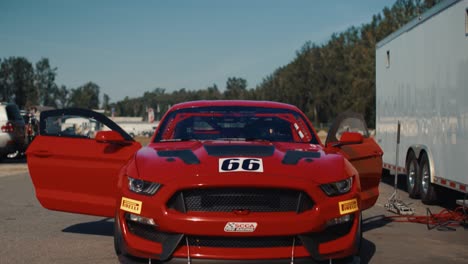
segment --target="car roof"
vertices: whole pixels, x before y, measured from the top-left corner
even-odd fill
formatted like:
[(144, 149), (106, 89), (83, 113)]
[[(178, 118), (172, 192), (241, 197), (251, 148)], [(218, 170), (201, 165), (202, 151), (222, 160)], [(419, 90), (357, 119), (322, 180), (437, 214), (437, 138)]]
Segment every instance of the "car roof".
[(255, 107), (276, 108), (287, 109), (296, 111), (300, 111), (296, 106), (284, 103), (269, 101), (265, 101), (243, 100), (201, 100), (197, 101), (192, 101), (180, 103), (173, 106), (170, 110), (175, 110), (188, 108), (201, 107), (216, 106), (238, 106)]

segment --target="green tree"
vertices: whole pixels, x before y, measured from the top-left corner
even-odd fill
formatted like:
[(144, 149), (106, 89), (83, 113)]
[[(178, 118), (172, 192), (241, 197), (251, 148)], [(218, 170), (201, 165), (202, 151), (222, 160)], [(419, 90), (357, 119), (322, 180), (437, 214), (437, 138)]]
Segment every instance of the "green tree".
[(70, 101), (70, 106), (74, 107), (78, 107), (91, 109), (95, 109), (99, 108), (99, 97), (100, 87), (96, 84), (92, 82), (89, 82), (79, 87), (71, 90)]
[(222, 98), (222, 95), (219, 90), (216, 84), (213, 84), (213, 85), (206, 88), (205, 90), (201, 90), (200, 93), (200, 98), (206, 100), (217, 100)]
[(34, 72), (32, 64), (25, 58), (21, 57), (10, 57), (3, 60), (0, 66), (0, 84), (2, 99), (4, 101), (14, 102), (21, 108), (37, 105), (38, 101), (38, 94), (33, 85), (34, 79)]
[(55, 85), (55, 80), (57, 68), (51, 68), (48, 58), (43, 58), (37, 62), (35, 66), (34, 85), (38, 94), (39, 104), (47, 106), (57, 107), (56, 98), (58, 92), (58, 88), (56, 84)]
[(69, 103), (70, 97), (70, 92), (66, 87), (65, 85), (61, 85), (61, 87), (59, 88), (57, 88), (57, 92), (55, 96), (55, 101), (57, 105), (58, 108), (65, 108), (69, 106), (70, 102)]
[(247, 86), (247, 82), (245, 79), (241, 78), (234, 77), (230, 77), (227, 81), (226, 86), (226, 90), (224, 93), (224, 98), (227, 99), (245, 99), (245, 95)]
[(107, 111), (111, 109), (109, 107), (110, 99), (109, 94), (108, 96), (105, 92), (103, 95), (103, 99), (102, 108), (103, 109)]

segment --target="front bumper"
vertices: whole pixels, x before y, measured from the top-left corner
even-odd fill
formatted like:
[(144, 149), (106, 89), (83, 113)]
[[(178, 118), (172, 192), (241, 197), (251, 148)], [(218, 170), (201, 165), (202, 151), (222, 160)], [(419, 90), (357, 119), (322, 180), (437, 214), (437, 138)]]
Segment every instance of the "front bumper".
[[(225, 264), (292, 264), (292, 259), (267, 259), (265, 260), (223, 260), (222, 263)], [(191, 259), (190, 262), (192, 264), (219, 264), (220, 262), (219, 260), (205, 259)], [(311, 258), (297, 258), (293, 260), (294, 264), (309, 264), (320, 263), (315, 261)], [(174, 258), (164, 264), (187, 264), (189, 259), (184, 258)], [(343, 264), (360, 264), (360, 258), (356, 256), (352, 258), (347, 261), (341, 263)]]
[[(343, 201), (356, 200), (359, 205), (359, 197), (355, 191), (338, 197), (328, 197), (316, 186), (304, 183), (283, 182), (274, 187), (280, 187), (305, 190), (314, 202), (313, 208), (299, 214), (292, 212), (254, 212), (244, 215), (239, 215), (232, 212), (191, 212), (183, 213), (167, 208), (166, 203), (180, 188), (176, 186), (172, 188), (163, 188), (154, 196), (149, 197), (135, 194), (125, 191), (122, 196), (141, 201), (141, 211), (139, 215), (154, 219), (156, 227), (129, 221), (125, 216), (128, 212), (121, 210), (118, 215), (121, 229), (128, 253), (137, 257), (157, 259), (177, 263), (186, 263), (188, 256), (192, 259), (192, 263), (208, 263), (223, 260), (223, 263), (263, 263), (277, 263), (271, 260), (276, 260), (280, 263), (290, 263), (292, 257), (296, 259), (295, 263), (299, 263), (313, 260), (318, 261), (347, 257), (355, 254), (360, 236), (360, 211), (349, 212), (353, 219), (346, 223), (326, 227), (327, 220), (340, 217), (344, 215), (339, 208), (339, 203)], [(224, 228), (228, 222), (245, 222), (258, 224), (254, 232), (225, 232)], [(226, 181), (219, 184), (225, 187)], [(268, 187), (276, 184), (269, 182)]]

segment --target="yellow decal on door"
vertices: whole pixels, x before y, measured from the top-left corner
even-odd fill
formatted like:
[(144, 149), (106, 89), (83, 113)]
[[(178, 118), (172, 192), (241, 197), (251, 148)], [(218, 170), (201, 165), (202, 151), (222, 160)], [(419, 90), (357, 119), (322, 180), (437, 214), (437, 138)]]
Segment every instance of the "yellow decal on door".
[(357, 199), (354, 199), (350, 200), (339, 202), (339, 206), (340, 214), (342, 215), (354, 212), (359, 210), (358, 205)]
[(122, 197), (120, 209), (125, 211), (137, 214), (140, 214), (141, 212), (142, 206), (142, 202), (140, 201), (135, 200), (123, 197)]

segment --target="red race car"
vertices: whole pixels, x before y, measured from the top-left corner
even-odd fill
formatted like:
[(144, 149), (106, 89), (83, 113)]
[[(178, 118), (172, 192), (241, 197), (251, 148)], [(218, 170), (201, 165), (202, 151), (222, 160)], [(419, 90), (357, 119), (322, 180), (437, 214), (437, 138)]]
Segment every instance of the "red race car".
[(382, 165), (382, 150), (369, 135), (364, 120), (358, 115), (348, 114), (338, 117), (328, 134), (327, 143), (323, 145), (307, 117), (295, 106), (274, 102), (234, 101), (195, 101), (175, 105), (163, 117), (148, 146), (142, 148), (122, 129), (102, 114), (82, 109), (65, 109), (42, 112), (40, 122), (40, 132), (27, 151), (29, 169), (38, 199), (43, 207), (54, 210), (115, 218), (115, 249), (120, 261), (125, 263), (144, 259), (159, 263), (307, 263), (339, 259), (357, 261), (362, 236), (361, 223), (361, 211), (373, 206), (377, 199)]

